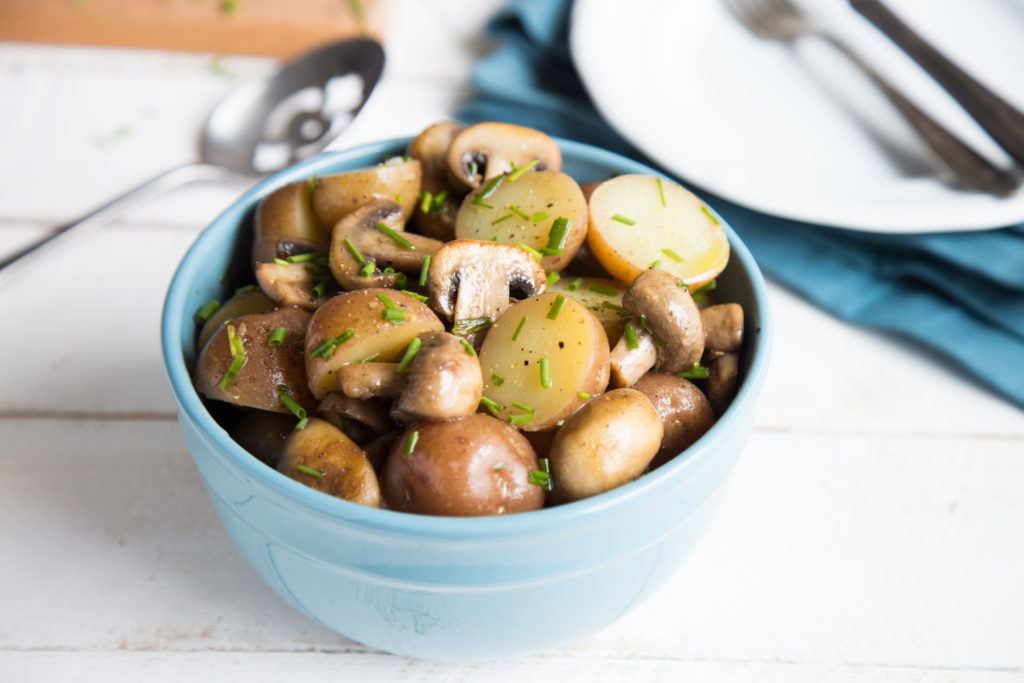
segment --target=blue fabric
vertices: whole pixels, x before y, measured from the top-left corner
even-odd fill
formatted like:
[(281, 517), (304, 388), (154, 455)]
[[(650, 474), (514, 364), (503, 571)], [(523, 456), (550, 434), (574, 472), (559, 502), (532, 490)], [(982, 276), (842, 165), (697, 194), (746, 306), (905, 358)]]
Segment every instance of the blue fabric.
[[(1024, 408), (1024, 225), (991, 231), (913, 235), (883, 235), (831, 228), (763, 215), (704, 192), (700, 193), (721, 213), (746, 243), (767, 275), (841, 318), (906, 337), (938, 353), (954, 371), (970, 373), (1004, 397)], [(557, 136), (597, 145), (657, 166), (618, 135), (601, 119), (588, 98), (568, 53), (567, 24), (571, 0), (514, 0), (488, 25), (500, 46), (477, 64), (472, 75), (476, 94), (458, 110), (463, 122), (498, 120), (531, 126)]]

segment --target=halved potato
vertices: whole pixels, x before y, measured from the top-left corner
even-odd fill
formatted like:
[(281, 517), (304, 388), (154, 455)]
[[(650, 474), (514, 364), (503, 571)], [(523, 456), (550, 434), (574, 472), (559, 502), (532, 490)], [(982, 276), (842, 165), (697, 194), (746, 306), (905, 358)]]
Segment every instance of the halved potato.
[(570, 415), (592, 395), (602, 392), (607, 385), (609, 374), (609, 345), (603, 327), (590, 311), (575, 299), (550, 291), (513, 305), (501, 314), (487, 334), (479, 354), (484, 383), (484, 397), (497, 404), (491, 412), (524, 431), (548, 430)]
[(304, 180), (291, 183), (277, 189), (262, 200), (257, 210), (254, 225), (254, 236), (252, 258), (254, 263), (269, 262), (276, 258), (285, 258), (293, 254), (309, 252), (326, 252), (330, 241), (330, 230), (325, 230), (314, 214), (310, 197), (312, 186), (310, 181)]
[(242, 315), (271, 311), (276, 307), (275, 303), (261, 291), (254, 289), (237, 292), (213, 313), (205, 322), (200, 331), (196, 347), (202, 349), (210, 338), (225, 322)]
[(456, 238), (500, 242), (508, 244), (520, 243), (535, 250), (548, 248), (551, 234), (556, 218), (569, 219), (564, 238), (559, 241), (561, 254), (545, 254), (540, 262), (546, 271), (557, 270), (569, 263), (585, 239), (587, 230), (587, 205), (580, 187), (572, 177), (559, 171), (544, 170), (523, 173), (516, 178), (514, 174), (498, 176), (466, 196), (456, 217), (455, 230)]
[(548, 291), (560, 293), (574, 298), (585, 306), (592, 312), (604, 328), (610, 344), (616, 343), (622, 334), (631, 314), (622, 307), (622, 297), (626, 289), (622, 284), (612, 279), (588, 276), (576, 277), (563, 275), (560, 279), (548, 285)]
[(317, 219), (329, 232), (342, 217), (374, 199), (384, 199), (398, 203), (402, 208), (402, 223), (408, 221), (416, 205), (421, 182), (421, 166), (419, 161), (414, 159), (406, 160), (396, 156), (397, 161), (391, 160), (372, 168), (342, 173), (315, 179), (312, 195), (313, 212)]
[(379, 483), (372, 464), (362, 449), (339, 429), (328, 422), (317, 418), (310, 418), (304, 428), (293, 430), (285, 442), (277, 467), (279, 471), (311, 488), (348, 501), (372, 507), (380, 507), (381, 498)]
[(655, 264), (680, 279), (691, 288), (702, 286), (716, 277), (727, 264), (730, 249), (725, 231), (699, 198), (681, 186), (667, 179), (635, 174), (627, 174), (607, 180), (594, 190), (589, 200), (590, 224), (587, 241), (596, 258), (615, 279), (629, 285), (637, 275)]
[[(322, 399), (329, 391), (340, 391), (335, 371), (343, 365), (370, 359), (384, 362), (398, 360), (412, 338), (429, 331), (443, 330), (443, 325), (431, 309), (411, 296), (394, 289), (370, 288), (340, 294), (328, 300), (313, 315), (307, 328), (305, 352), (305, 365), (309, 381), (309, 389), (317, 399)], [(393, 321), (385, 318), (392, 305), (395, 311), (403, 311), (402, 316), (395, 315)]]

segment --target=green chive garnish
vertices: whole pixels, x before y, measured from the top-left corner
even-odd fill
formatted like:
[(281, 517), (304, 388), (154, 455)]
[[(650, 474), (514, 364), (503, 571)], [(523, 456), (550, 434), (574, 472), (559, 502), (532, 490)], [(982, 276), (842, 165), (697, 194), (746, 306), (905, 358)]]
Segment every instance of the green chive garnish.
[(620, 214), (613, 214), (612, 219), (627, 225), (631, 226), (635, 225), (636, 221), (624, 216)]
[(501, 412), (502, 406), (495, 401), (484, 396), (483, 395), (478, 403), (483, 406), (496, 415)]
[(497, 224), (513, 217), (513, 214), (509, 213), (491, 222), (492, 226)]
[(542, 487), (549, 491), (553, 491), (553, 481), (550, 470), (549, 458), (539, 458), (538, 463), (541, 469), (530, 470), (528, 477), (529, 482)]
[(584, 279), (582, 278), (578, 278), (568, 285), (567, 289), (572, 292), (576, 292), (578, 288), (584, 284)]
[(235, 297), (236, 296), (243, 293), (257, 291), (258, 287), (253, 284), (248, 285), (237, 288), (234, 292)]
[(296, 468), (299, 471), (317, 478), (322, 480), (324, 473), (318, 470), (308, 467), (304, 465), (297, 465)]
[(706, 292), (708, 292), (716, 289), (717, 285), (717, 280), (713, 279), (693, 292), (692, 298), (696, 302), (706, 302), (707, 300)]
[(286, 267), (290, 265), (292, 265), (287, 260), (276, 257), (273, 259), (273, 263), (280, 266), (284, 266)]
[(268, 341), (268, 345), (272, 347), (278, 347), (282, 345), (287, 333), (286, 327), (276, 327), (272, 332)]
[(196, 312), (193, 317), (194, 322), (198, 325), (202, 325), (220, 308), (221, 304), (219, 300), (211, 299)]
[(401, 192), (397, 192), (395, 196), (395, 203), (400, 204), (402, 203), (402, 196)]
[(591, 398), (591, 394), (584, 392), (581, 391), (577, 393), (578, 397), (584, 400), (588, 400)]
[(628, 313), (625, 308), (619, 305), (607, 301), (603, 301), (599, 304), (602, 308), (606, 308), (617, 312), (618, 313)]
[(311, 252), (310, 253), (296, 254), (288, 257), (287, 261), (291, 263), (300, 263), (315, 262), (321, 265), (327, 265), (328, 259), (328, 255), (323, 253)]
[(223, 390), (226, 391), (229, 386), (245, 363), (248, 358), (244, 355), (237, 355), (233, 357), (232, 362), (224, 376), (218, 386)]
[(422, 303), (425, 303), (429, 301), (428, 297), (413, 291), (409, 290), (402, 289), (401, 292), (410, 296)]
[(563, 249), (559, 248), (553, 248), (543, 247), (535, 250), (542, 255), (563, 255)]
[(398, 308), (394, 302), (385, 294), (378, 294), (377, 297), (384, 305), (386, 309), (396, 309)]
[(663, 189), (661, 178), (655, 178), (660, 198), (661, 206), (666, 206), (666, 201)]
[(491, 179), (484, 187), (477, 197), (477, 199), (484, 199), (490, 196), (506, 177), (499, 175)]
[(542, 258), (542, 254), (535, 249), (528, 246), (521, 242), (516, 242), (514, 245), (530, 253), (539, 262)]
[(566, 300), (564, 296), (559, 294), (557, 295), (550, 308), (546, 316), (547, 319), (556, 320)]
[(467, 355), (472, 356), (476, 356), (475, 351), (472, 345), (464, 339), (459, 339)]
[(685, 260), (675, 252), (669, 248), (665, 248), (660, 251), (670, 258), (674, 261), (678, 263)]
[(541, 211), (533, 214), (530, 218), (531, 221), (536, 222), (542, 221), (548, 217), (548, 213), (545, 211)]
[(545, 248), (563, 250), (570, 225), (570, 220), (564, 217), (559, 217), (554, 220), (548, 235), (548, 241)]
[(429, 213), (432, 205), (433, 199), (433, 194), (429, 191), (425, 190), (420, 193), (420, 209), (422, 213)]
[(645, 330), (647, 325), (647, 318), (646, 314), (641, 314), (640, 319), (640, 330)]
[(498, 471), (502, 470), (506, 468), (506, 464), (504, 463), (499, 463), (492, 468), (493, 471)]
[(639, 345), (635, 330), (631, 322), (627, 322), (625, 326), (624, 335), (627, 346), (630, 350), (638, 349)]
[(478, 197), (473, 200), (470, 203), (474, 205), (479, 206), (486, 209), (492, 209), (496, 208), (492, 205), (482, 201), (481, 197)]
[(648, 269), (653, 269), (657, 268), (661, 265), (662, 261), (660, 260), (654, 260), (648, 267)]
[(373, 274), (376, 268), (376, 264), (372, 261), (367, 261), (363, 266), (360, 272), (362, 277), (368, 277)]
[(409, 458), (413, 453), (419, 437), (419, 431), (415, 430), (410, 432), (406, 440), (403, 454), (403, 458)]
[(369, 363), (378, 360), (381, 354), (377, 352), (361, 360), (360, 363)]
[(493, 385), (498, 386), (502, 385), (506, 379), (501, 376), (496, 374), (492, 374), (490, 380)]
[(404, 323), (406, 318), (406, 311), (395, 308), (388, 308), (383, 311), (382, 315), (382, 319), (394, 325), (398, 325)]
[(431, 260), (431, 256), (428, 254), (423, 257), (421, 268), (418, 281), (418, 285), (422, 287), (426, 285), (428, 272), (429, 270)]
[(531, 422), (535, 412), (533, 408), (527, 405), (517, 402), (513, 402), (512, 406), (524, 412), (523, 414), (511, 415), (509, 418), (509, 424), (523, 424)]
[(508, 205), (508, 209), (517, 215), (524, 220), (529, 220), (530, 216), (514, 205)]
[(516, 169), (513, 173), (508, 176), (508, 181), (513, 182), (517, 179), (524, 173), (531, 168), (539, 163), (539, 160), (532, 160), (526, 164)]
[(551, 388), (551, 382), (548, 358), (545, 357), (540, 359), (539, 367), (540, 377), (540, 383), (543, 388)]
[(290, 396), (287, 386), (278, 385), (279, 395), (279, 401), (300, 421), (294, 429), (300, 430), (305, 427), (308, 422), (307, 411)]
[(415, 246), (404, 237), (394, 230), (382, 222), (378, 222), (376, 227), (382, 232), (402, 247), (406, 249), (415, 249)]
[(550, 286), (560, 280), (561, 277), (557, 272), (553, 271), (547, 274), (547, 285)]
[(315, 194), (318, 188), (316, 173), (314, 172), (310, 179), (309, 194), (310, 202), (312, 202)]
[(718, 225), (719, 223), (718, 219), (714, 216), (706, 205), (701, 205), (701, 209), (706, 216), (711, 220), (714, 225)]
[(422, 346), (422, 342), (419, 337), (415, 337), (409, 342), (404, 355), (397, 368), (397, 373), (405, 373)]
[(536, 412), (531, 406), (521, 403), (517, 402), (513, 402), (512, 406), (518, 409), (526, 412), (532, 415)]
[(360, 265), (367, 263), (362, 255), (356, 247), (349, 238), (344, 238), (344, 244), (348, 250)]
[(708, 368), (697, 363), (694, 363), (688, 370), (676, 373), (676, 376), (686, 379), (707, 379), (709, 374)]
[(526, 320), (526, 315), (520, 321), (517, 326), (512, 337), (513, 341), (517, 340), (518, 337), (525, 324)]
[(349, 329), (339, 336), (322, 340), (310, 353), (311, 358), (321, 357), (325, 360), (329, 360), (333, 354), (336, 348), (356, 335), (353, 329)]
[(494, 321), (489, 317), (480, 317), (478, 318), (468, 318), (455, 321), (452, 328), (452, 334), (461, 336), (471, 333), (485, 330), (491, 327)]
[(616, 296), (620, 293), (613, 289), (599, 285), (590, 285), (588, 290), (607, 296)]

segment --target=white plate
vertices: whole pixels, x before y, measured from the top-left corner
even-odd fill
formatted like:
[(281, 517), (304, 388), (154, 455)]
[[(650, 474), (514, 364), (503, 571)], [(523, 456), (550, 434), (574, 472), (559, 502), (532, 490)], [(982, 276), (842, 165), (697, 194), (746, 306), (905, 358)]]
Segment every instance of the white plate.
[[(687, 182), (742, 205), (774, 215), (834, 226), (895, 233), (996, 228), (1024, 221), (1024, 190), (1004, 199), (950, 188), (942, 182), (914, 133), (864, 75), (825, 42), (806, 37), (791, 45), (757, 38), (727, 13), (722, 0), (576, 0), (572, 16), (570, 46), (576, 66), (592, 99), (604, 118), (636, 147)], [(889, 6), (945, 52), (1011, 102), (1024, 109), (1024, 0), (889, 0)], [(840, 32), (921, 106), (993, 160), (1009, 165), (1009, 158), (919, 67), (841, 0), (827, 0), (807, 7)]]

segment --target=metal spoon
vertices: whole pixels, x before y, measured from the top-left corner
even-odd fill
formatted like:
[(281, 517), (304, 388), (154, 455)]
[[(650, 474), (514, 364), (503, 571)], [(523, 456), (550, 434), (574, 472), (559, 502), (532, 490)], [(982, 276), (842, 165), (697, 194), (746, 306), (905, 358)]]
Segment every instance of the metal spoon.
[(39, 259), (69, 242), (71, 238), (84, 235), (168, 190), (193, 182), (226, 180), (237, 174), (257, 176), (275, 171), (321, 150), (346, 127), (367, 101), (383, 70), (385, 55), (380, 44), (371, 40), (358, 39), (331, 44), (312, 51), (288, 63), (269, 79), (245, 83), (230, 93), (214, 110), (205, 124), (200, 140), (198, 161), (173, 168), (146, 182), (73, 223), (58, 228), (41, 239), (0, 261), (0, 286), (4, 285)]

